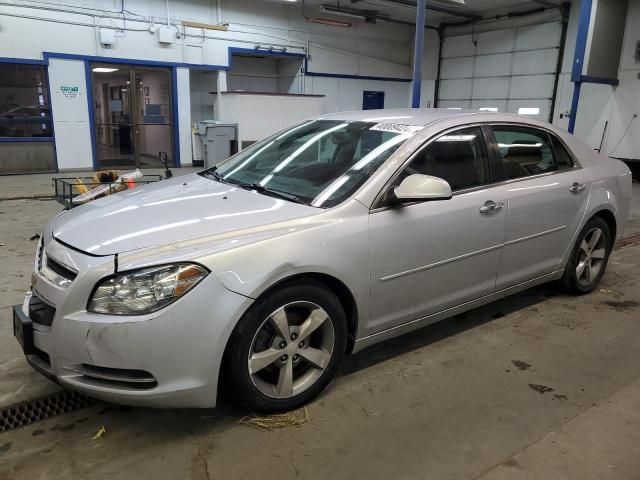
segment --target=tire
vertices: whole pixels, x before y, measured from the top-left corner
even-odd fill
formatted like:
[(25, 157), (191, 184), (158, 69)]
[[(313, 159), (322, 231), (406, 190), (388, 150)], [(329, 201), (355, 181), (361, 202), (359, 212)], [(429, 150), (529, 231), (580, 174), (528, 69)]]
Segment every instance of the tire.
[(612, 248), (613, 239), (608, 224), (600, 216), (595, 216), (588, 221), (578, 236), (560, 283), (565, 291), (572, 294), (580, 295), (589, 293), (595, 289), (605, 271)]
[[(346, 348), (347, 336), (347, 323), (345, 314), (338, 297), (317, 281), (307, 280), (300, 283), (289, 283), (269, 292), (258, 299), (242, 317), (233, 333), (226, 351), (226, 371), (231, 395), (237, 404), (250, 411), (268, 413), (287, 411), (301, 407), (319, 394), (332, 380), (340, 364)], [(282, 332), (288, 328), (287, 339)]]

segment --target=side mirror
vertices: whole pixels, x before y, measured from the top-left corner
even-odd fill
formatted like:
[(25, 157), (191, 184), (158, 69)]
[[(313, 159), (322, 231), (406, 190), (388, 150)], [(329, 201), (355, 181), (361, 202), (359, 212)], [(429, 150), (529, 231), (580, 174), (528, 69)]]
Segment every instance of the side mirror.
[(397, 200), (404, 203), (418, 201), (448, 200), (452, 198), (452, 191), (448, 182), (441, 178), (419, 174), (414, 174), (405, 178), (398, 187), (394, 188), (394, 193)]

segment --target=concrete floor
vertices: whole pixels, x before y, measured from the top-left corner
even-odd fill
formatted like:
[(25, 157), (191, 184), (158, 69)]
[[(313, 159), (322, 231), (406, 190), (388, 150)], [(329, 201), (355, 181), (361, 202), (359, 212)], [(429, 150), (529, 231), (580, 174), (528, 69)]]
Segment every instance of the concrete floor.
[[(590, 296), (568, 297), (542, 286), (374, 347), (348, 359), (339, 377), (308, 409), (313, 420), (300, 427), (272, 432), (259, 431), (238, 422), (243, 414), (227, 403), (214, 410), (165, 410), (133, 409), (99, 405), (0, 434), (0, 479), (106, 478), (110, 479), (159, 478), (266, 478), (523, 479), (640, 479), (640, 361), (640, 245), (615, 251), (600, 288)], [(58, 388), (28, 369), (11, 334), (9, 305), (20, 301), (31, 270), (36, 240), (29, 240), (60, 207), (52, 201), (34, 200), (0, 200), (0, 261), (6, 273), (0, 280), (0, 406)], [(640, 231), (640, 207), (634, 211), (626, 232)], [(91, 439), (102, 425), (107, 433), (97, 440)]]

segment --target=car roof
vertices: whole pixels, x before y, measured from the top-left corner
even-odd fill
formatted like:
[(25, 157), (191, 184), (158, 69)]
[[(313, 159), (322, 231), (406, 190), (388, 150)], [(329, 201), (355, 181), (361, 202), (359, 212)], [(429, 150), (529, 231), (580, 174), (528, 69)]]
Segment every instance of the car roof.
[(476, 111), (472, 110), (463, 110), (439, 108), (396, 108), (394, 109), (362, 110), (358, 111), (348, 111), (325, 114), (318, 117), (319, 119), (328, 120), (359, 121), (386, 123), (393, 123), (411, 125), (419, 125), (423, 126), (432, 123), (436, 121), (458, 117), (478, 116), (483, 117), (482, 121), (515, 121), (534, 125), (541, 123), (531, 118), (519, 115)]

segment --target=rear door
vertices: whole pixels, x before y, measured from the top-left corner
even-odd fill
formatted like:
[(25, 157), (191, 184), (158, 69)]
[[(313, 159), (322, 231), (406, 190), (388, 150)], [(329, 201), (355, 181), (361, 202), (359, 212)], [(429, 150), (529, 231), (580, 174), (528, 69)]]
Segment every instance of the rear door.
[(497, 160), (495, 170), (502, 174), (501, 195), (507, 199), (508, 210), (505, 242), (496, 286), (498, 290), (547, 274), (559, 268), (562, 256), (570, 246), (586, 210), (591, 184), (588, 174), (569, 153), (563, 143), (552, 133), (544, 129), (526, 126), (505, 124), (492, 126), (494, 141), (493, 148)]

